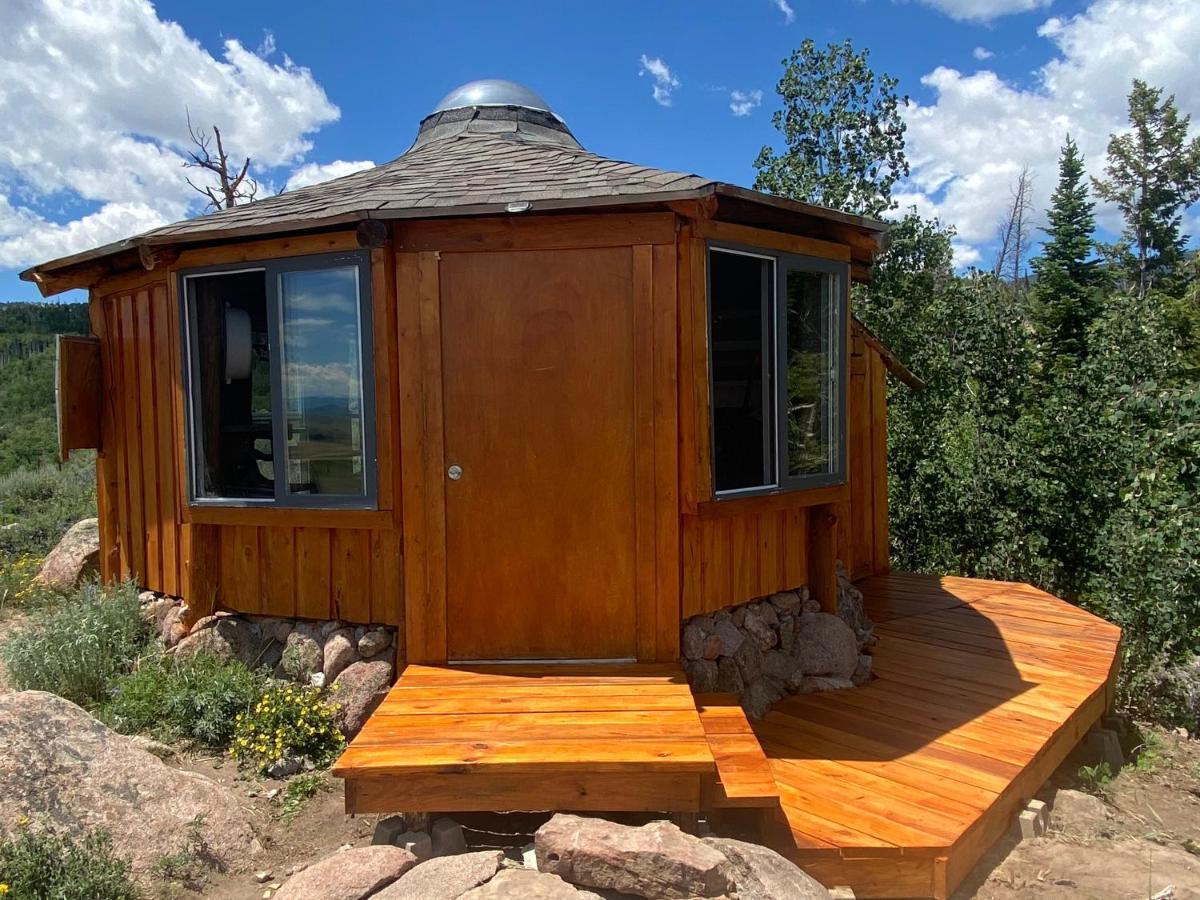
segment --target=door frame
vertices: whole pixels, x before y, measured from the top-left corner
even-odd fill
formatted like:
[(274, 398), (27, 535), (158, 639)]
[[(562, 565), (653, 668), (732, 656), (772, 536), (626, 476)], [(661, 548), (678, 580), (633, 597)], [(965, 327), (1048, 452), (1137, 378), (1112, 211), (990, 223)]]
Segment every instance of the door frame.
[(666, 213), (515, 218), (439, 220), (405, 223), (397, 228), (396, 283), (399, 370), (397, 390), (400, 424), (400, 471), (403, 522), (404, 618), (407, 658), (409, 663), (446, 664), (449, 658), (447, 634), (447, 566), (440, 273), (442, 253), (629, 247), (633, 265), (635, 376), (635, 596), (637, 659), (646, 662), (678, 659), (681, 606), (681, 559), (679, 503), (676, 232), (675, 215)]

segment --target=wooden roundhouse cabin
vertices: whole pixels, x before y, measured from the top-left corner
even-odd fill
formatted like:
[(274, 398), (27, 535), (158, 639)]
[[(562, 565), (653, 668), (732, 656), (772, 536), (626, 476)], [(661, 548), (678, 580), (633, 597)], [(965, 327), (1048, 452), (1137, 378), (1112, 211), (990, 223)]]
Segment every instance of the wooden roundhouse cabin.
[[(94, 338), (60, 343), (60, 427), (63, 449), (96, 448), (102, 575), (183, 599), (193, 620), (217, 610), (398, 627), (397, 682), (337, 765), (349, 812), (494, 809), (641, 810), (759, 816), (769, 842), (827, 883), (851, 884), (861, 896), (947, 896), (1103, 711), (1110, 696), (1118, 630), (1028, 585), (888, 573), (885, 373), (914, 379), (849, 313), (849, 285), (865, 278), (887, 232), (876, 222), (698, 177), (611, 160), (586, 151), (540, 96), (509, 82), (477, 82), (455, 90), (420, 125), (415, 143), (397, 159), (374, 169), (155, 230), (26, 271), (46, 295), (86, 287)], [(752, 723), (730, 695), (692, 694), (680, 664), (683, 621), (804, 585), (824, 612), (839, 613), (838, 560), (860, 587), (875, 633), (872, 680), (854, 689), (789, 695)]]

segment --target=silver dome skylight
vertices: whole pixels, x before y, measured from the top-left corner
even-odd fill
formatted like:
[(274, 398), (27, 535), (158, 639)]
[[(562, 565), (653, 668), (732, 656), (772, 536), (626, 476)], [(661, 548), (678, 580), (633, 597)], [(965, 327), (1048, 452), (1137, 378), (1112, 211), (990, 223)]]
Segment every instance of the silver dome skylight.
[(554, 114), (547, 102), (534, 91), (516, 82), (500, 79), (482, 79), (469, 82), (454, 89), (443, 98), (434, 109), (433, 113), (468, 107), (488, 107), (507, 106), (528, 108)]

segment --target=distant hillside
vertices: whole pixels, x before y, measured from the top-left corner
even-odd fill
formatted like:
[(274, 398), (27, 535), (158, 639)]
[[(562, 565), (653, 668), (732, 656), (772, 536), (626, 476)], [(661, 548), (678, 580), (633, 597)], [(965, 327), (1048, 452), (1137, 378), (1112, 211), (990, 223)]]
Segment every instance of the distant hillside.
[(56, 451), (54, 392), (54, 335), (59, 334), (89, 334), (87, 307), (84, 303), (23, 303), (0, 303), (0, 475), (22, 466), (35, 466), (53, 459)]

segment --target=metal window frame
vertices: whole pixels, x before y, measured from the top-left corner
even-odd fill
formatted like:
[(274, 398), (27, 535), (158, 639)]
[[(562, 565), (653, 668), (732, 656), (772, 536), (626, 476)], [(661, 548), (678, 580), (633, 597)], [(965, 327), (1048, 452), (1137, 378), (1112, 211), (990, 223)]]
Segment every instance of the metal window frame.
[[(185, 407), (185, 438), (187, 493), (189, 506), (208, 508), (253, 508), (377, 510), (378, 506), (378, 462), (375, 428), (375, 398), (370, 261), (369, 251), (349, 251), (214, 265), (181, 270), (178, 274), (178, 311), (183, 347), (181, 357)], [(286, 411), (283, 393), (284, 347), (281, 280), (284, 273), (350, 267), (356, 269), (359, 342), (358, 352), (364, 481), (364, 494), (291, 494), (287, 487)], [(198, 496), (199, 468), (203, 463), (203, 445), (196, 433), (199, 414), (198, 349), (193, 338), (194, 326), (188, 284), (190, 279), (261, 271), (264, 275), (270, 366), (273, 458), (277, 472), (272, 499)]]
[[(706, 249), (706, 331), (708, 346), (708, 378), (710, 456), (715, 498), (720, 500), (769, 495), (843, 484), (847, 478), (847, 437), (849, 264), (839, 261), (723, 241), (708, 241)], [(764, 378), (765, 416), (764, 453), (771, 455), (771, 462), (763, 468), (771, 477), (769, 482), (758, 486), (716, 491), (717, 476), (716, 433), (712, 411), (714, 402), (712, 327), (712, 256), (715, 252), (755, 257), (773, 261), (774, 283), (770, 298), (770, 320), (764, 330), (764, 360), (770, 359), (769, 369)], [(790, 271), (816, 272), (826, 277), (826, 288), (829, 305), (830, 385), (831, 394), (829, 436), (832, 460), (828, 472), (789, 476), (786, 471), (787, 423), (786, 381), (782, 372), (783, 361), (787, 359), (787, 276)]]

